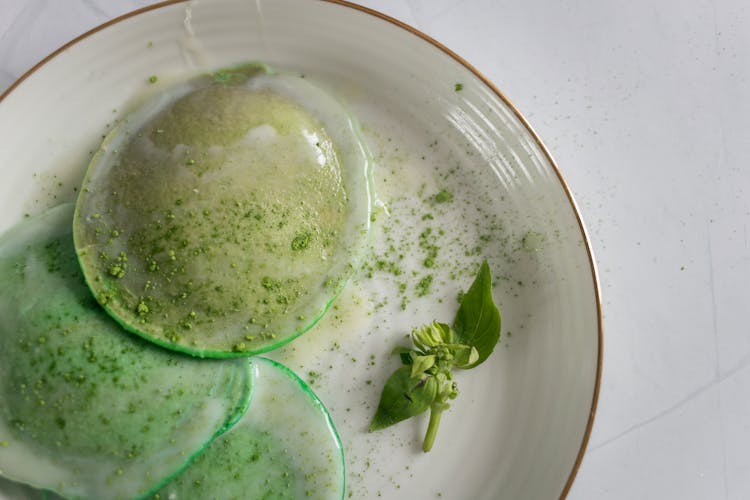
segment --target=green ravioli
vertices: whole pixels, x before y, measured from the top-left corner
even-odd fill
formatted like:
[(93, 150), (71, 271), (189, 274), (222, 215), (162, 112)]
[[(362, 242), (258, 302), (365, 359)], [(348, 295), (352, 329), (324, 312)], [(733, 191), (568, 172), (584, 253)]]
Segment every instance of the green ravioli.
[(310, 328), (322, 316), (356, 266), (370, 224), (370, 159), (351, 119), (335, 100), (300, 76), (270, 73), (266, 68), (251, 65), (197, 78), (169, 90), (141, 107), (109, 134), (90, 164), (77, 205), (74, 227), (75, 244), (87, 283), (103, 307), (128, 330), (164, 346), (202, 357), (246, 356), (276, 348)]
[(157, 347), (123, 331), (97, 304), (83, 280), (74, 249), (71, 232), (73, 206), (67, 204), (23, 223), (0, 237), (0, 391), (0, 473), (7, 478), (74, 498), (133, 498), (147, 494), (183, 468), (190, 458), (243, 414), (248, 404), (252, 376), (246, 361), (202, 361)]
[(253, 365), (255, 383), (250, 408), (241, 420), (211, 444), (193, 463), (154, 496), (159, 499), (286, 500), (306, 499), (315, 500), (343, 499), (345, 483), (343, 448), (327, 410), (307, 385), (286, 367), (266, 358), (254, 358)]

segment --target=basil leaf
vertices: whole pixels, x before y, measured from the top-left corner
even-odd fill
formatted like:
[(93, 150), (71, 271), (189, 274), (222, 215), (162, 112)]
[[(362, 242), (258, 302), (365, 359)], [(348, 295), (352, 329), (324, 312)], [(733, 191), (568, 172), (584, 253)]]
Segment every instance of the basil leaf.
[(435, 321), (434, 323), (438, 328), (440, 332), (442, 344), (452, 344), (457, 343), (456, 335), (454, 329), (450, 326), (446, 324)]
[(391, 354), (398, 354), (401, 360), (403, 365), (411, 365), (413, 361), (411, 355), (412, 349), (400, 346), (396, 346), (392, 351)]
[(411, 366), (402, 366), (393, 373), (384, 386), (376, 413), (368, 430), (373, 431), (385, 428), (423, 412), (430, 408), (437, 395), (437, 383), (433, 377), (411, 378)]
[(500, 337), (501, 321), (500, 313), (493, 300), (492, 293), (491, 275), (486, 259), (482, 264), (478, 274), (468, 291), (462, 296), (460, 306), (453, 323), (453, 327), (460, 343), (475, 347), (478, 353), (478, 360), (463, 368), (472, 368), (482, 363), (492, 352)]
[(413, 360), (411, 375), (414, 378), (421, 376), (425, 372), (431, 368), (435, 365), (435, 355), (427, 355), (423, 356), (417, 355), (412, 358)]
[(427, 324), (413, 330), (412, 333), (412, 340), (415, 346), (420, 350), (425, 351), (442, 343), (442, 332), (437, 322), (432, 322), (434, 323)]
[(432, 323), (421, 326), (423, 327), (415, 328), (412, 332), (412, 340), (415, 346), (419, 349), (426, 352), (435, 347), (444, 344), (455, 343), (455, 333), (449, 325), (434, 320)]
[(450, 407), (449, 401), (458, 397), (458, 388), (453, 378), (452, 369), (457, 368), (469, 369), (481, 364), (493, 351), (500, 337), (501, 316), (492, 296), (491, 276), (488, 264), (484, 261), (471, 287), (459, 300), (460, 304), (452, 326), (436, 321), (411, 330), (411, 338), (416, 350), (397, 346), (392, 352), (399, 355), (404, 366), (396, 370), (388, 380), (382, 392), (379, 404), (370, 426), (370, 431), (382, 429), (430, 409), (430, 418), (423, 444), (423, 451), (428, 452), (432, 448), (439, 426), (442, 413)]
[(466, 368), (477, 362), (479, 358), (479, 354), (476, 347), (459, 344), (446, 345), (450, 350), (453, 356), (453, 366), (460, 368)]
[(435, 377), (437, 392), (437, 396), (432, 405), (432, 409), (445, 410), (451, 406), (447, 403), (448, 399), (453, 399), (457, 396), (458, 392), (456, 385), (452, 380), (449, 372), (447, 373), (438, 373)]

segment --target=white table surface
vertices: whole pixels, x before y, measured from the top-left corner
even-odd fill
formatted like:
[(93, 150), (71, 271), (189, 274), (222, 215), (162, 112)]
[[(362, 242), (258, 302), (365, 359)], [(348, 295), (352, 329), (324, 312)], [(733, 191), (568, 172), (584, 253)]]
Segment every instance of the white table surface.
[[(500, 0), (359, 0), (361, 4), (385, 12), (429, 34), (465, 58), (499, 86), (522, 111), (551, 150), (576, 197), (589, 230), (600, 270), (605, 320), (604, 369), (596, 421), (587, 451), (569, 499), (750, 499), (750, 331), (746, 316), (750, 303), (750, 251), (747, 244), (750, 213), (750, 4), (744, 0), (632, 0), (624, 3), (607, 0), (534, 0), (527, 2)], [(155, 2), (147, 0), (0, 0), (0, 93), (47, 54), (79, 34), (118, 15)]]

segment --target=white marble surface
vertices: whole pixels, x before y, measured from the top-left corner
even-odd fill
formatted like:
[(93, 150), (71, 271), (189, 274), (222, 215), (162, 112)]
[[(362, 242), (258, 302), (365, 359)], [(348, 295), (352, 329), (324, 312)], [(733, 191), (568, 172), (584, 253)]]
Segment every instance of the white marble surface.
[[(605, 320), (604, 376), (596, 422), (588, 449), (569, 499), (743, 499), (750, 498), (750, 334), (744, 315), (750, 301), (750, 257), (747, 229), (750, 217), (750, 95), (750, 4), (743, 0), (634, 0), (627, 2), (588, 0), (519, 2), (502, 0), (359, 0), (364, 5), (385, 12), (429, 34), (459, 53), (497, 84), (524, 113), (552, 151), (578, 200), (592, 239), (601, 274)], [(146, 0), (0, 0), (0, 92), (64, 42), (117, 15), (154, 2)]]

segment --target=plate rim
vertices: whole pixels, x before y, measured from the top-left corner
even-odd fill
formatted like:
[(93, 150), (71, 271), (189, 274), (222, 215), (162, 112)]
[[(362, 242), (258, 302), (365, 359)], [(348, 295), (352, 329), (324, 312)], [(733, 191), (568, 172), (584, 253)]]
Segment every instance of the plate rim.
[[(581, 466), (592, 431), (597, 410), (601, 384), (603, 364), (603, 345), (604, 339), (601, 289), (598, 270), (588, 231), (583, 221), (579, 207), (566, 180), (548, 148), (527, 119), (505, 94), (487, 77), (469, 62), (442, 43), (414, 27), (406, 23), (372, 8), (353, 3), (347, 0), (312, 0), (341, 6), (361, 12), (387, 22), (425, 41), (457, 62), (474, 75), (509, 108), (527, 131), (553, 169), (559, 182), (572, 209), (582, 236), (589, 263), (595, 300), (597, 323), (597, 369), (587, 424), (575, 462), (559, 497), (562, 500), (566, 498)], [(150, 11), (191, 0), (164, 0), (125, 13), (109, 20), (68, 41), (35, 64), (9, 86), (0, 96), (0, 104), (18, 87), (28, 78), (47, 63), (77, 43), (104, 29), (128, 19)]]

